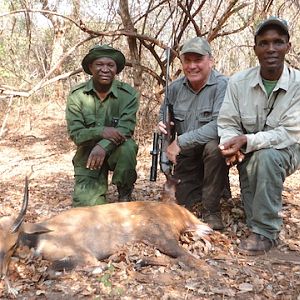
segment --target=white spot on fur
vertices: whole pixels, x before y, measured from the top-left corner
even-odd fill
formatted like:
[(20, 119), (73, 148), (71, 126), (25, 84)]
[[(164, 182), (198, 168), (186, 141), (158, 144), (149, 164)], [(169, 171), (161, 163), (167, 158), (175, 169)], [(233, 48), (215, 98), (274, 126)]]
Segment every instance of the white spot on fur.
[(36, 249), (35, 250), (35, 255), (37, 255), (37, 256), (41, 255), (42, 252), (45, 244), (45, 240), (41, 240), (38, 244)]
[(185, 230), (185, 232), (193, 232), (200, 237), (204, 237), (212, 233), (214, 231), (208, 225), (204, 224), (197, 224), (199, 225), (194, 225), (192, 228), (190, 227)]

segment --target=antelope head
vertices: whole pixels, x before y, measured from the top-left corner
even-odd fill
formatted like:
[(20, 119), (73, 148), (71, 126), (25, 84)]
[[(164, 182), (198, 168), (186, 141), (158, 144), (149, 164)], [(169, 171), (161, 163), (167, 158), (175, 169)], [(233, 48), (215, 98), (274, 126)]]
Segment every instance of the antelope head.
[(175, 178), (171, 176), (166, 176), (166, 181), (163, 186), (163, 189), (161, 193), (161, 201), (167, 203), (177, 203), (176, 196), (176, 187), (180, 182), (180, 180)]
[(28, 204), (28, 180), (26, 176), (25, 181), (25, 186), (23, 202), (21, 210), (16, 219), (12, 216), (5, 216), (0, 219), (0, 275), (3, 280), (6, 277), (8, 268), (10, 261), (11, 257), (13, 254), (16, 247), (17, 247), (21, 230), (21, 226), (25, 216)]

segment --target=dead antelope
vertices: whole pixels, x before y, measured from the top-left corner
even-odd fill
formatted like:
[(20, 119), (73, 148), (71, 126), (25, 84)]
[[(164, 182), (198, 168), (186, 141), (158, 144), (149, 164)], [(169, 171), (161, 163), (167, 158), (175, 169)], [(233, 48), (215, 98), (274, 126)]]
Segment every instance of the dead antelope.
[[(166, 203), (151, 201), (141, 201), (106, 204), (90, 207), (73, 208), (42, 222), (34, 224), (23, 222), (28, 203), (28, 184), (26, 180), (23, 204), (20, 214), (15, 220), (11, 217), (4, 217), (0, 219), (0, 265), (1, 275), (5, 277), (11, 255), (19, 242), (30, 247), (34, 247), (37, 254), (41, 254), (44, 258), (53, 262), (53, 269), (70, 269), (78, 265), (97, 265), (97, 261), (111, 256), (121, 246), (129, 242), (142, 242), (153, 245), (162, 252), (182, 262), (188, 267), (205, 269), (205, 265), (202, 261), (197, 259), (179, 245), (178, 241), (181, 234), (187, 231), (193, 231), (203, 238), (213, 230), (199, 220), (185, 208), (174, 203)], [(175, 181), (165, 184), (164, 199), (168, 195), (175, 198)]]

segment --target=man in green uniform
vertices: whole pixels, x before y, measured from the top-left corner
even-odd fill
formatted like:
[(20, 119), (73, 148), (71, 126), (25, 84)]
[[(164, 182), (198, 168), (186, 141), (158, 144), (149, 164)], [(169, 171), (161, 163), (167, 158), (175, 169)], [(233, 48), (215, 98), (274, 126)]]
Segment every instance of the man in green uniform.
[(115, 76), (122, 71), (125, 65), (125, 58), (122, 52), (107, 45), (97, 45), (91, 49), (82, 61), (83, 70), (88, 74), (92, 75), (91, 79), (73, 88), (68, 97), (66, 111), (66, 117), (68, 132), (71, 138), (77, 146), (77, 150), (73, 160), (75, 176), (75, 184), (73, 196), (73, 206), (88, 206), (106, 203), (106, 194), (108, 186), (108, 174), (109, 170), (113, 171), (112, 181), (117, 187), (119, 195), (119, 201), (130, 201), (133, 188), (137, 177), (136, 170), (136, 158), (138, 147), (132, 138), (136, 123), (136, 115), (138, 108), (138, 93), (129, 85), (116, 79)]

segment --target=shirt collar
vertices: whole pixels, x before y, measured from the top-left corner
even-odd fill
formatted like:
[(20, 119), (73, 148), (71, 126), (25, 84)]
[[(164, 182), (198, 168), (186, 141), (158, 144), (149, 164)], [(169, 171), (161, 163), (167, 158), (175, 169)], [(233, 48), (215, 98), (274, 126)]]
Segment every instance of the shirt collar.
[[(288, 90), (289, 82), (289, 70), (287, 66), (285, 64), (283, 70), (283, 71), (274, 89), (274, 91), (281, 89), (285, 90), (286, 91)], [(262, 87), (264, 86), (262, 80), (260, 73), (261, 68), (259, 66), (257, 69), (257, 72), (254, 78), (251, 80), (250, 85), (252, 87), (259, 85)]]
[[(118, 98), (118, 97), (117, 81), (113, 79), (112, 85), (109, 90), (108, 95), (112, 95), (113, 97)], [(86, 87), (85, 85), (84, 92), (87, 93), (91, 93), (93, 90), (95, 93), (95, 90), (92, 78), (86, 82)]]

